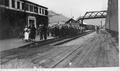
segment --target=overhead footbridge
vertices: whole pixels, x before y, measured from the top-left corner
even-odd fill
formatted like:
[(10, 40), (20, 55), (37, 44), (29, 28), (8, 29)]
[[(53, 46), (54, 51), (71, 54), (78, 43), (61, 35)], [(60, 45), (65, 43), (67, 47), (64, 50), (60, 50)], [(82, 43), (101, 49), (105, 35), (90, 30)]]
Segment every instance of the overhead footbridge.
[(86, 19), (92, 19), (105, 18), (107, 17), (107, 10), (102, 10), (104, 11), (90, 11), (85, 13), (84, 16), (81, 16), (76, 20), (82, 23), (80, 24), (83, 24), (83, 20)]

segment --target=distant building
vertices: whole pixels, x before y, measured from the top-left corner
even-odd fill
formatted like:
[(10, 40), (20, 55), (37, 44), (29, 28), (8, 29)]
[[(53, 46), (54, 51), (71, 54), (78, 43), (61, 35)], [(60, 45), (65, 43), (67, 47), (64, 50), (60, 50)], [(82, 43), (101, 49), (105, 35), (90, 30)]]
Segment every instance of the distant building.
[(47, 26), (48, 24), (48, 10), (46, 9), (49, 9), (45, 7), (31, 2), (26, 0), (0, 0), (0, 39), (3, 38), (5, 38), (18, 37), (21, 32), (23, 32), (23, 30), (26, 25), (31, 26), (29, 25), (35, 24), (33, 25), (37, 28), (39, 24), (44, 24), (44, 26)]
[(111, 31), (118, 32), (118, 0), (108, 0), (108, 10), (107, 14), (108, 12), (106, 20), (105, 28)]
[(65, 22), (70, 18), (68, 18), (65, 16), (61, 14), (59, 14), (53, 11), (49, 10), (48, 16), (49, 18), (49, 25), (61, 24), (65, 24)]
[(72, 18), (70, 19), (64, 23), (66, 24), (70, 24), (68, 25), (73, 26), (81, 29), (85, 29), (86, 25), (85, 24), (81, 24), (81, 23), (77, 21)]
[(95, 25), (91, 25), (87, 24), (85, 26), (86, 30), (95, 30)]
[(67, 24), (68, 24), (72, 26), (72, 25), (75, 26), (79, 26), (80, 24), (80, 23), (72, 18), (69, 19), (69, 20), (64, 23)]

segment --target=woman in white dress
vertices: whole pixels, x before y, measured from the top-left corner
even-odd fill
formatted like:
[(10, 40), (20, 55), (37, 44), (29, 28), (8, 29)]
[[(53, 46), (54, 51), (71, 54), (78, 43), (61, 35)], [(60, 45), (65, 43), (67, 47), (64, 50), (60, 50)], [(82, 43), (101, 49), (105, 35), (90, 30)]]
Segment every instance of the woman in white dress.
[(29, 36), (30, 30), (28, 27), (25, 27), (24, 32), (25, 30), (24, 35), (24, 40), (27, 41), (29, 40)]

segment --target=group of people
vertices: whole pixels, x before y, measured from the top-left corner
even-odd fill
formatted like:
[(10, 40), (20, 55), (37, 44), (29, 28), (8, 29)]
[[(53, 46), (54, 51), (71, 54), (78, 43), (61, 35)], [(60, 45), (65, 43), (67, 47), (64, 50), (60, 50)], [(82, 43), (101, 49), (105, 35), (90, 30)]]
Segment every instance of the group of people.
[(51, 36), (56, 37), (63, 37), (77, 34), (81, 32), (80, 28), (79, 27), (75, 27), (66, 25), (56, 26), (58, 25), (54, 26), (51, 27), (49, 33), (50, 31)]
[(74, 35), (78, 34), (82, 32), (81, 29), (81, 28), (73, 26), (64, 25), (58, 26), (54, 26), (48, 27), (44, 25), (40, 24), (37, 28), (37, 30), (34, 25), (28, 27), (26, 26), (24, 30), (24, 40), (27, 41), (34, 41), (36, 37), (37, 33), (39, 36), (41, 41), (42, 40), (46, 40), (47, 38), (47, 36), (58, 37), (63, 37), (67, 36)]
[(24, 29), (24, 40), (27, 41), (34, 41), (36, 36), (36, 29), (34, 25), (28, 26), (30, 27), (26, 26)]
[(46, 32), (47, 34), (46, 30), (47, 32), (47, 30), (45, 26), (41, 25), (38, 25), (40, 26), (36, 29), (34, 25), (28, 26), (30, 27), (26, 26), (24, 29), (24, 40), (27, 41), (35, 41), (35, 39), (38, 31), (40, 38), (40, 40), (46, 40), (47, 38)]
[(38, 31), (38, 35), (39, 33), (40, 40), (46, 40), (47, 38), (47, 26), (41, 25), (39, 25), (38, 30), (37, 28)]

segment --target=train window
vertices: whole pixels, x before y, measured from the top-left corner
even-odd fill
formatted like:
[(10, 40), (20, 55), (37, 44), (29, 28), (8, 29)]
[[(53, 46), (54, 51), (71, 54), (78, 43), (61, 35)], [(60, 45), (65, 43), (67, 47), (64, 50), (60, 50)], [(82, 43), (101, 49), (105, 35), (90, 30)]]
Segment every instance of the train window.
[(12, 0), (12, 8), (15, 8), (15, 0)]

